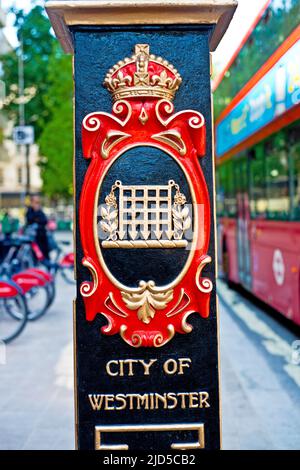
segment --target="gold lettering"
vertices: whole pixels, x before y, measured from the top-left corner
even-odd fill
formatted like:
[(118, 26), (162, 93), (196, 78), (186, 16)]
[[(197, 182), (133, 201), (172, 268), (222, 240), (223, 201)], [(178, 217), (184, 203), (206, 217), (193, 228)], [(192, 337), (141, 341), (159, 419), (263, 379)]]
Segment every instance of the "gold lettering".
[(111, 369), (111, 365), (114, 364), (118, 365), (118, 361), (116, 360), (113, 360), (109, 361), (106, 365), (106, 371), (108, 375), (113, 376), (117, 376), (119, 372), (118, 371), (116, 372), (112, 372)]
[(139, 394), (135, 393), (127, 394), (119, 393), (115, 395), (113, 394), (89, 394), (88, 397), (91, 407), (95, 412), (103, 409), (107, 411), (119, 411), (128, 408), (131, 410), (140, 410), (173, 409), (179, 407), (183, 409), (190, 408), (210, 408), (209, 397), (209, 393), (205, 391), (199, 392), (178, 392), (156, 393), (158, 392)]
[(158, 404), (160, 400), (163, 404), (164, 409), (166, 409), (168, 407), (167, 404), (167, 400), (166, 393), (165, 393), (162, 395), (158, 393), (156, 393), (155, 396), (155, 407), (156, 409), (160, 407), (159, 406)]
[(177, 403), (178, 401), (176, 395), (176, 393), (170, 392), (167, 394), (168, 400), (173, 400), (173, 405), (169, 404), (168, 407), (168, 409), (172, 409), (177, 407)]
[(165, 362), (163, 366), (164, 372), (169, 375), (172, 375), (176, 373), (177, 371), (177, 364), (176, 360), (171, 358), (166, 361)]
[(137, 394), (129, 394), (127, 395), (129, 398), (129, 404), (130, 402), (129, 409), (132, 410), (133, 408), (133, 397), (137, 396), (135, 395)]
[(184, 368), (189, 368), (191, 363), (192, 362), (190, 358), (180, 358), (178, 359), (179, 365), (179, 370), (178, 375), (184, 374)]
[(150, 393), (150, 409), (153, 410), (154, 408), (154, 394), (152, 393)]
[(111, 407), (109, 404), (109, 402), (114, 402), (115, 398), (114, 395), (105, 395), (105, 405), (104, 409), (107, 410), (114, 410), (115, 408), (116, 407), (112, 405)]
[(199, 407), (202, 408), (204, 403), (204, 407), (206, 408), (211, 406), (210, 405), (207, 400), (209, 399), (209, 393), (207, 392), (199, 392), (200, 399), (200, 403)]
[(125, 361), (124, 359), (124, 364), (128, 364), (128, 376), (133, 376), (134, 374), (133, 369), (133, 365), (134, 363), (138, 363), (139, 361), (135, 359), (126, 359)]
[(150, 375), (150, 369), (153, 364), (158, 361), (155, 359), (151, 359), (148, 361), (140, 359), (121, 359), (119, 360), (111, 360), (106, 363), (106, 373), (110, 376), (134, 376), (138, 368), (134, 365), (139, 364), (143, 368), (139, 368), (143, 370), (143, 375)]
[(102, 408), (103, 399), (103, 395), (96, 395), (90, 394), (88, 395), (91, 406), (94, 411), (99, 410)]
[(191, 392), (189, 395), (189, 408), (198, 408), (199, 406), (199, 394), (196, 392)]
[(126, 396), (123, 394), (117, 394), (115, 398), (115, 400), (122, 403), (123, 404), (117, 407), (114, 408), (117, 410), (122, 410), (126, 408), (127, 404), (126, 400)]
[(144, 369), (144, 375), (149, 375), (149, 370), (152, 365), (158, 360), (156, 359), (150, 359), (148, 363), (145, 362), (147, 361), (141, 360), (140, 359), (140, 363), (143, 365)]
[(143, 409), (149, 409), (149, 396), (146, 392), (144, 395), (137, 395), (137, 409), (141, 409), (141, 404), (143, 407)]
[(189, 393), (187, 392), (181, 392), (177, 394), (181, 399), (181, 408), (184, 409), (186, 408), (186, 404), (185, 397), (189, 395)]

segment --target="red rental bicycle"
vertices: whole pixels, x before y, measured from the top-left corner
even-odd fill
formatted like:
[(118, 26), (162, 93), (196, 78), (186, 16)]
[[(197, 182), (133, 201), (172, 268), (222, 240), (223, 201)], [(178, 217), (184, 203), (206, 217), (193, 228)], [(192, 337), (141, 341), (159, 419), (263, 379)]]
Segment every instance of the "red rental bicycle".
[(59, 272), (66, 283), (75, 284), (74, 275), (74, 252), (64, 253), (62, 247), (63, 246), (69, 246), (71, 242), (65, 241), (57, 242), (52, 232), (48, 232), (48, 237), (50, 248), (50, 260), (46, 259), (35, 240), (36, 240), (36, 235), (37, 225), (33, 224), (24, 229), (24, 235), (31, 240), (30, 246), (24, 246), (18, 256), (19, 260), (22, 264), (23, 267), (29, 268), (42, 266), (46, 268), (51, 275), (52, 275), (54, 279)]
[[(13, 281), (21, 288), (26, 300), (28, 312), (28, 320), (35, 320), (44, 315), (53, 301), (54, 295), (54, 288), (53, 290), (54, 280), (50, 273), (44, 271), (35, 269), (24, 269), (18, 258), (19, 254), (23, 247), (32, 242), (24, 237), (9, 237), (1, 242), (2, 251), (6, 251), (0, 269), (1, 277)], [(17, 319), (21, 319), (19, 313), (12, 310), (8, 312)]]

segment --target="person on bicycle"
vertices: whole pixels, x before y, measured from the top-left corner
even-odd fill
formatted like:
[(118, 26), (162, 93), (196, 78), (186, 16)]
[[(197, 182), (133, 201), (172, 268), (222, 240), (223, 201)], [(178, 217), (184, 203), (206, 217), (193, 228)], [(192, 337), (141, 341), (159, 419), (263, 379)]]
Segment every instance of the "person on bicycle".
[(48, 221), (47, 217), (43, 211), (41, 207), (41, 203), (39, 195), (32, 195), (30, 199), (30, 205), (27, 210), (26, 217), (26, 224), (31, 225), (36, 224), (37, 228), (36, 235), (36, 242), (46, 259), (49, 259), (49, 247), (47, 233), (47, 225)]

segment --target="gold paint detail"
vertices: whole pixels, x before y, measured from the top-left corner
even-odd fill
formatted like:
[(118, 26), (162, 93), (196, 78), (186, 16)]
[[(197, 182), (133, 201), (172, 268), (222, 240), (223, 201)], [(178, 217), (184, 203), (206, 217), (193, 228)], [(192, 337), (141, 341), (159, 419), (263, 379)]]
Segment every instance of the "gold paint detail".
[(128, 249), (135, 248), (133, 249), (140, 248), (185, 248), (188, 244), (187, 240), (177, 240), (173, 241), (169, 240), (149, 240), (147, 241), (143, 240), (129, 241), (131, 240), (109, 241), (104, 240), (102, 243), (102, 248), (119, 248)]
[(204, 423), (181, 423), (179, 424), (154, 424), (132, 425), (125, 424), (121, 425), (101, 426), (95, 426), (95, 450), (128, 450), (129, 446), (126, 444), (104, 444), (102, 441), (102, 433), (119, 433), (134, 432), (138, 433), (145, 432), (180, 432), (193, 431), (197, 432), (197, 440), (194, 442), (177, 442), (171, 444), (171, 448), (180, 450), (205, 449), (205, 440)]
[(170, 24), (207, 24), (216, 25), (212, 33), (210, 41), (210, 49), (214, 51), (225, 32), (237, 7), (237, 0), (187, 0), (183, 1), (173, 0), (140, 0), (136, 2), (129, 0), (81, 0), (48, 0), (45, 5), (46, 10), (49, 16), (53, 29), (65, 52), (73, 54), (73, 38), (69, 28), (73, 25), (104, 25), (153, 24), (157, 25)]
[(101, 118), (104, 116), (108, 117), (114, 120), (118, 124), (123, 127), (127, 124), (130, 119), (132, 115), (132, 109), (131, 105), (128, 101), (124, 100), (120, 100), (113, 104), (112, 110), (116, 115), (120, 114), (121, 115), (126, 112), (125, 118), (123, 120), (109, 113), (104, 112), (90, 113), (84, 117), (82, 124), (84, 129), (90, 132), (94, 132), (99, 130), (101, 126)]
[(169, 331), (169, 336), (164, 341), (162, 334), (160, 333), (157, 334), (154, 339), (153, 342), (154, 347), (161, 347), (165, 345), (167, 343), (174, 337), (175, 333), (175, 328), (173, 324), (169, 324), (167, 327), (168, 333)]
[[(127, 326), (125, 325), (121, 325), (120, 331), (120, 335), (124, 341), (128, 344), (133, 347), (138, 348), (141, 346), (143, 339), (139, 333), (137, 332), (132, 335), (130, 339), (126, 337)], [(157, 333), (153, 339), (153, 346), (157, 348), (163, 346), (167, 343), (173, 338), (175, 334), (175, 330), (174, 325), (170, 324), (167, 327), (168, 333), (168, 337), (164, 339), (162, 333)]]
[(89, 269), (92, 275), (93, 283), (93, 285), (88, 281), (83, 282), (80, 287), (80, 292), (83, 297), (89, 297), (93, 295), (94, 294), (98, 287), (98, 276), (96, 271), (94, 267), (89, 261), (85, 259), (82, 264), (87, 268)]
[(142, 124), (143, 125), (145, 125), (149, 118), (149, 117), (144, 107), (142, 107), (140, 114), (138, 118), (139, 120)]
[(134, 292), (129, 292), (121, 291), (122, 298), (127, 307), (131, 310), (137, 310), (137, 316), (143, 323), (148, 324), (154, 317), (157, 310), (163, 310), (167, 305), (173, 298), (173, 290), (168, 290), (164, 291), (160, 288), (156, 287), (154, 281), (141, 281), (139, 285), (140, 289)]
[(117, 180), (111, 188), (110, 192), (105, 198), (105, 204), (99, 207), (100, 215), (102, 219), (100, 222), (100, 226), (103, 231), (108, 234), (107, 240), (113, 241), (117, 240), (118, 218), (117, 201), (114, 192), (118, 185), (119, 181)]
[[(113, 294), (111, 291), (106, 299), (105, 298), (104, 304), (106, 308), (107, 308), (113, 313), (124, 318), (125, 318), (129, 315), (127, 313), (123, 311), (114, 298)], [(115, 307), (114, 309), (112, 306), (112, 305)]]
[[(192, 224), (192, 220), (189, 214), (189, 207), (186, 203), (186, 197), (180, 190), (179, 185), (173, 180), (169, 180), (168, 185), (123, 185), (120, 180), (116, 180), (105, 200), (105, 204), (99, 205), (98, 214), (102, 219), (98, 222), (98, 237), (103, 248), (185, 248), (189, 243), (184, 237)], [(115, 194), (115, 190), (119, 190), (118, 202)], [(103, 241), (103, 232), (107, 237)]]
[[(104, 179), (114, 162), (124, 153), (124, 151), (114, 155), (106, 169), (102, 174), (99, 180), (95, 196), (94, 213), (94, 219), (93, 231), (97, 253), (102, 269), (110, 281), (120, 290), (134, 291), (136, 288), (129, 288), (118, 280), (110, 271), (107, 267), (103, 258), (102, 252), (99, 241), (98, 232), (99, 227), (97, 222), (98, 204), (100, 189)], [(192, 198), (193, 210), (194, 217), (193, 218), (193, 233), (198, 234), (199, 217), (195, 206), (196, 202), (195, 192), (191, 182), (190, 177), (180, 160), (170, 151), (166, 149), (165, 152), (176, 161), (183, 172), (188, 183)], [(194, 235), (192, 240), (191, 247), (188, 258), (182, 271), (174, 280), (163, 288), (168, 289), (175, 287), (183, 278), (187, 272), (194, 256), (194, 252), (197, 242), (197, 237)], [(140, 144), (135, 144), (128, 147), (130, 148), (136, 148), (140, 147)], [(161, 149), (155, 145), (144, 144), (148, 147)]]
[(124, 112), (124, 107), (127, 108), (127, 115), (125, 119), (126, 120), (121, 121), (123, 127), (124, 126), (128, 123), (132, 115), (132, 107), (130, 103), (128, 101), (124, 100), (120, 100), (114, 104), (112, 108), (112, 109), (115, 114), (120, 114)]
[(213, 284), (211, 280), (207, 278), (201, 278), (201, 273), (205, 265), (206, 265), (212, 261), (211, 257), (210, 256), (206, 256), (201, 262), (198, 267), (197, 269), (196, 276), (196, 284), (199, 290), (204, 293), (209, 293), (211, 292), (213, 288)]
[(190, 333), (193, 329), (193, 327), (189, 324), (187, 323), (187, 319), (190, 314), (190, 311), (183, 316), (181, 323), (181, 326), (184, 332), (186, 333)]
[[(167, 317), (171, 317), (178, 314), (179, 313), (183, 310), (189, 305), (191, 301), (190, 298), (183, 288), (181, 288), (180, 295), (178, 300), (174, 307), (166, 314)], [(183, 300), (184, 300), (184, 302), (182, 306), (180, 308), (180, 305)]]
[(210, 71), (210, 76), (214, 75), (213, 74), (213, 56), (211, 51), (209, 54)]
[(109, 155), (109, 153), (115, 145), (116, 145), (128, 137), (132, 136), (131, 135), (120, 131), (109, 131), (106, 136), (102, 143), (101, 148), (101, 155), (103, 159), (107, 159)]
[(125, 325), (121, 325), (120, 330), (120, 335), (125, 342), (131, 346), (135, 347), (136, 348), (140, 347), (142, 343), (142, 338), (138, 333), (134, 333), (131, 338), (131, 342), (125, 337), (126, 329), (127, 331), (127, 326)]
[[(167, 61), (150, 53), (150, 46), (147, 44), (136, 44), (133, 56), (120, 61), (110, 69), (105, 78), (104, 84), (112, 94), (114, 101), (117, 101), (123, 98), (134, 97), (153, 97), (164, 98), (172, 100), (182, 81), (181, 77), (177, 70)], [(150, 76), (148, 69), (149, 61), (155, 62), (166, 68), (175, 78), (171, 77), (164, 69), (159, 75), (154, 75)], [(135, 69), (134, 76), (124, 75), (121, 69), (128, 64), (135, 64)]]
[[(188, 120), (188, 125), (193, 129), (198, 129), (204, 126), (205, 122), (204, 116), (199, 112), (191, 110), (180, 111), (174, 114), (173, 113), (174, 109), (174, 105), (170, 100), (166, 99), (161, 99), (156, 103), (155, 110), (156, 116), (159, 122), (165, 127), (173, 120), (180, 115), (190, 112), (194, 114)], [(169, 114), (171, 115), (168, 119), (164, 119), (161, 114), (161, 108), (165, 114)]]
[(175, 130), (170, 130), (163, 132), (152, 135), (152, 138), (158, 141), (165, 143), (169, 145), (173, 148), (178, 151), (181, 156), (185, 155), (187, 150), (186, 147), (185, 143), (181, 136), (180, 132), (179, 132)]

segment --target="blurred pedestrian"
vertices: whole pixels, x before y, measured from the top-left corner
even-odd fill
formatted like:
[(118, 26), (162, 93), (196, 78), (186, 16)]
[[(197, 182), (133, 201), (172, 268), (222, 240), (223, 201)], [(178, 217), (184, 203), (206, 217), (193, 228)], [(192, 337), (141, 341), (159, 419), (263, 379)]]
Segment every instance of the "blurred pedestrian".
[(11, 216), (8, 211), (5, 211), (4, 215), (3, 215), (1, 223), (2, 229), (2, 233), (7, 237), (8, 237), (13, 233), (14, 229), (14, 220)]
[(48, 221), (47, 217), (43, 211), (41, 207), (41, 201), (39, 196), (33, 195), (30, 199), (30, 205), (28, 208), (26, 215), (26, 222), (27, 226), (35, 224), (36, 226), (36, 242), (46, 259), (49, 259), (49, 247), (47, 233), (47, 225)]

